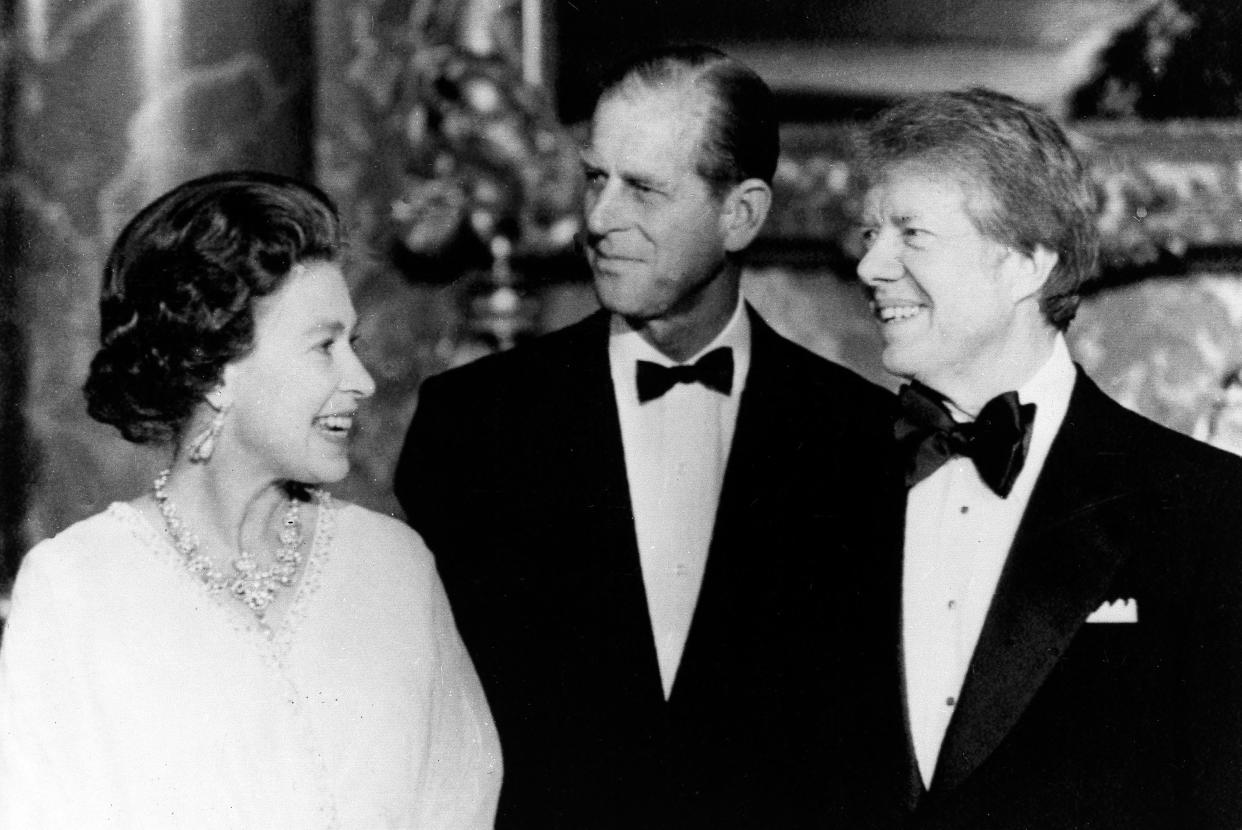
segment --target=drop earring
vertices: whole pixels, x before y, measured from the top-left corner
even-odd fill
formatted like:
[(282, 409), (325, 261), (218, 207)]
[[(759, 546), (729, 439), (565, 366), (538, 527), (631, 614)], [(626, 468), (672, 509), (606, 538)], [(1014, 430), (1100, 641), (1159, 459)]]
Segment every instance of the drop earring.
[(225, 416), (229, 409), (229, 403), (217, 407), (208, 400), (208, 404), (214, 408), (215, 412), (209, 425), (193, 439), (189, 447), (188, 460), (194, 463), (205, 463), (209, 461), (214, 451), (216, 442), (224, 423)]

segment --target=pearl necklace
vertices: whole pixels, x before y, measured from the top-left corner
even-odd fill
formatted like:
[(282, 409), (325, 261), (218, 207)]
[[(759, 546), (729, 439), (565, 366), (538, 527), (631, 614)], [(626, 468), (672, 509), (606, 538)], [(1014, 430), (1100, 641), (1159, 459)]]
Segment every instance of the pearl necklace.
[(199, 538), (189, 530), (177, 512), (165, 489), (171, 471), (165, 468), (154, 480), (154, 497), (168, 533), (189, 571), (214, 592), (225, 591), (248, 607), (262, 621), (268, 608), (281, 588), (292, 586), (303, 556), (299, 549), (303, 541), (299, 500), (290, 497), (289, 506), (283, 518), (279, 539), (282, 546), (274, 553), (275, 561), (269, 568), (259, 569), (253, 555), (248, 550), (241, 550), (231, 563), (234, 575), (223, 573), (211, 558), (201, 551)]

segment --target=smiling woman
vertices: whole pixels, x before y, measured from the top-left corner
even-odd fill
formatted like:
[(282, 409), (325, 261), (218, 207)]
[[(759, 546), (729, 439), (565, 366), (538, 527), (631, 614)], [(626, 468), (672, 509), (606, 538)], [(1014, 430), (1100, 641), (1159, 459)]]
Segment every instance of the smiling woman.
[(234, 448), (240, 457), (234, 467), (251, 461), (257, 475), (309, 483), (338, 481), (349, 471), (348, 440), (360, 400), (374, 393), (375, 384), (352, 350), (356, 318), (339, 265), (324, 260), (295, 265), (285, 284), (273, 295), (256, 301), (255, 346), (249, 354), (225, 366), (220, 387), (227, 392), (233, 415), (223, 425), (237, 439), (222, 446)]
[(121, 232), (104, 269), (101, 343), (86, 386), (89, 413), (133, 441), (166, 447), (170, 459), (149, 493), (111, 507), (33, 548), (18, 571), (0, 662), (0, 826), (30, 828), (118, 826), (203, 827), (490, 827), (500, 782), (499, 748), (482, 691), (459, 637), (428, 551), (405, 524), (333, 499), (321, 487), (349, 473), (349, 440), (358, 406), (376, 387), (352, 348), (357, 318), (337, 259), (342, 243), (335, 207), (316, 189), (267, 173), (227, 173), (187, 182), (149, 205)]

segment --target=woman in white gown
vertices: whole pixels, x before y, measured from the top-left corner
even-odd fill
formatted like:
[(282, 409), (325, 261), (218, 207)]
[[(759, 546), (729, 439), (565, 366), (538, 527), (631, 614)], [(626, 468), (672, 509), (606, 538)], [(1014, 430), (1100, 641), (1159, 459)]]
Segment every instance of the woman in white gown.
[(358, 405), (375, 387), (352, 349), (356, 318), (338, 262), (341, 240), (337, 213), (323, 193), (281, 177), (250, 173), (213, 175), (182, 185), (144, 209), (122, 232), (104, 269), (101, 344), (86, 387), (89, 412), (136, 442), (168, 445), (171, 462), (149, 493), (82, 521), (31, 550), (20, 567), (0, 654), (0, 828), (32, 828), (490, 828), (502, 777), (499, 747), (481, 688), (458, 635), (431, 557), (414, 531), (393, 519), (332, 499), (319, 485), (339, 480), (348, 472), (348, 443)]

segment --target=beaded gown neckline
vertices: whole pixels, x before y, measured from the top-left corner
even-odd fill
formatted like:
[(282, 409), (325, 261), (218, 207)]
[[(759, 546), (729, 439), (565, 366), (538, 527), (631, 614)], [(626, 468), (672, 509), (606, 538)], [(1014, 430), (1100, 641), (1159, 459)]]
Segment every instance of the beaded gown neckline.
[(106, 511), (129, 529), (146, 549), (156, 554), (165, 566), (177, 572), (176, 579), (184, 583), (188, 589), (210, 597), (211, 602), (231, 628), (252, 636), (257, 633), (283, 651), (291, 647), (306, 611), (307, 604), (317, 593), (322, 573), (334, 541), (337, 506), (330, 493), (315, 489), (313, 496), (316, 508), (310, 548), (306, 555), (301, 577), (293, 587), (291, 601), (281, 614), (261, 619), (226, 592), (213, 590), (188, 568), (183, 557), (165, 531), (135, 506), (125, 502), (113, 502)]

